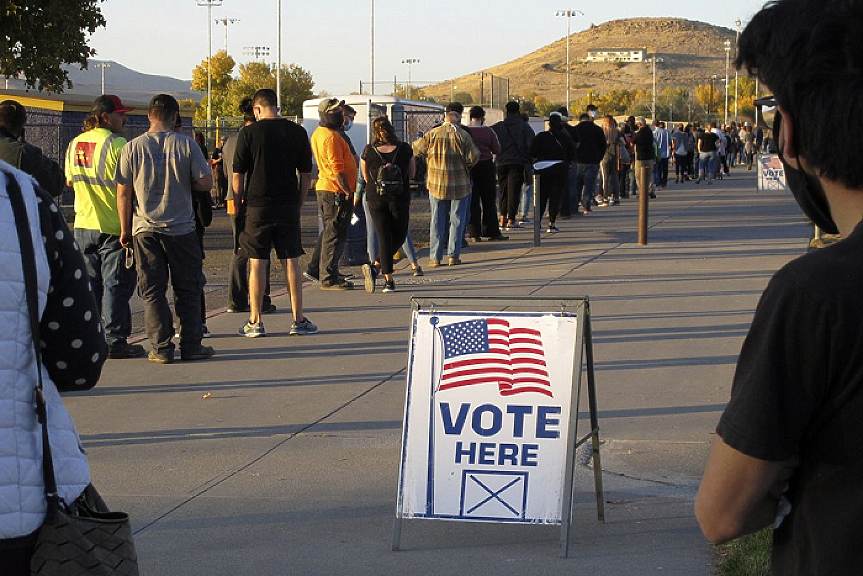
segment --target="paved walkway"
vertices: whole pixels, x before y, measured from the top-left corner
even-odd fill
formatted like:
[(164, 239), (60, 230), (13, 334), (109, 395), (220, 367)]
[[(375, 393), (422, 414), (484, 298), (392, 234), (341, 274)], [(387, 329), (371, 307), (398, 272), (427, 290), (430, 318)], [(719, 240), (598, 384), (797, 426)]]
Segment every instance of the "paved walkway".
[[(255, 340), (236, 336), (244, 315), (219, 313), (208, 321), (218, 355), (210, 361), (157, 366), (142, 360), (108, 361), (99, 387), (67, 399), (92, 462), (94, 480), (113, 507), (131, 512), (144, 576), (248, 575), (543, 574), (712, 574), (712, 552), (697, 530), (691, 507), (715, 424), (728, 397), (735, 360), (760, 293), (774, 270), (806, 250), (810, 230), (788, 194), (755, 192), (754, 172), (739, 171), (714, 186), (674, 185), (651, 204), (650, 246), (635, 244), (636, 201), (561, 223), (561, 233), (543, 236), (542, 248), (532, 247), (532, 231), (516, 231), (509, 242), (474, 245), (463, 255), (464, 265), (430, 270), (419, 280), (400, 272), (396, 294), (333, 293), (306, 286), (306, 314), (322, 328), (316, 336), (290, 338), (286, 296), (275, 298), (280, 311), (265, 318), (269, 337)], [(390, 551), (397, 481), (411, 295), (590, 296), (593, 314), (607, 522), (596, 523), (590, 469), (579, 465), (571, 560), (560, 559), (557, 528), (406, 521), (401, 552)]]

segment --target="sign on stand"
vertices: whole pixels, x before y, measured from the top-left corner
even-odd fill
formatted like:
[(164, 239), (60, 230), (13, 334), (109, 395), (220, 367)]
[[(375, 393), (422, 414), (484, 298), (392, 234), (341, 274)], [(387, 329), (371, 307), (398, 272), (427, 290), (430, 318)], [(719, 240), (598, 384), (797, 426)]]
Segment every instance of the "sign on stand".
[(757, 163), (759, 171), (758, 176), (758, 190), (786, 190), (785, 170), (777, 154), (765, 154), (757, 156)]
[[(402, 450), (393, 550), (400, 548), (402, 518), (415, 518), (457, 521), (561, 525), (563, 554), (568, 555), (576, 449), (591, 439), (599, 520), (604, 517), (588, 299), (542, 299), (448, 298), (444, 300), (414, 299), (411, 331)], [(586, 355), (591, 432), (579, 441), (576, 432), (583, 360)], [(496, 300), (499, 305), (526, 311), (492, 311)]]

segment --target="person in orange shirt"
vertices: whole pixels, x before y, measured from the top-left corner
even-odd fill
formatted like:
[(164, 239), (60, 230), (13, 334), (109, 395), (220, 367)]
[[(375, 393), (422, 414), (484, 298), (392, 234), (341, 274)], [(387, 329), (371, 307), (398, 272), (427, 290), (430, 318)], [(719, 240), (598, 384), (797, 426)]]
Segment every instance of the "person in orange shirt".
[(322, 290), (353, 290), (353, 284), (349, 281), (341, 279), (339, 273), (339, 264), (345, 245), (353, 209), (354, 194), (357, 180), (358, 167), (349, 145), (338, 130), (343, 126), (344, 116), (343, 110), (344, 102), (334, 98), (321, 101), (319, 108), (320, 124), (311, 135), (311, 147), (317, 163), (319, 172), (316, 189), (319, 210), (323, 221), (319, 270)]

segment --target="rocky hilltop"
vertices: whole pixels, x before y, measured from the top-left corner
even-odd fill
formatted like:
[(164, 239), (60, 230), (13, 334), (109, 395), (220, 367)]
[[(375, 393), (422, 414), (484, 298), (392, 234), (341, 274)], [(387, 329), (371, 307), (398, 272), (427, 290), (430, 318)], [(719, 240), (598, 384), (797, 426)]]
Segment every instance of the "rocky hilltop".
[[(650, 57), (654, 55), (663, 60), (657, 67), (657, 88), (690, 87), (708, 82), (712, 74), (724, 79), (726, 55), (723, 42), (731, 40), (732, 76), (736, 32), (731, 29), (679, 18), (635, 18), (610, 21), (571, 35), (570, 53), (572, 66), (571, 89), (573, 101), (589, 92), (600, 93), (623, 89), (650, 89), (652, 85), (652, 68), (650, 63), (588, 63), (584, 61), (588, 50), (609, 49), (645, 49)], [(510, 93), (524, 96), (534, 92), (552, 102), (565, 101), (566, 37), (512, 61), (485, 70), (485, 100), (488, 100), (489, 74), (510, 79)], [(468, 92), (478, 101), (480, 76), (478, 72), (425, 88), (421, 92), (439, 101), (448, 99), (451, 92)]]

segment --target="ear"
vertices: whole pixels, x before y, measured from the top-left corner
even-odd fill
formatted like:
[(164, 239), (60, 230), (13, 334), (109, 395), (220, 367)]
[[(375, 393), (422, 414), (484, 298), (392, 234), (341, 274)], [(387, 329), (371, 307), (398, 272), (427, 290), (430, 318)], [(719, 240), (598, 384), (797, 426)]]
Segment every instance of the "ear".
[(792, 118), (781, 106), (777, 106), (778, 111), (781, 115), (781, 121), (779, 134), (774, 134), (774, 137), (777, 138), (777, 145), (782, 151), (784, 157), (789, 159), (799, 157), (794, 144), (794, 134), (795, 126)]

